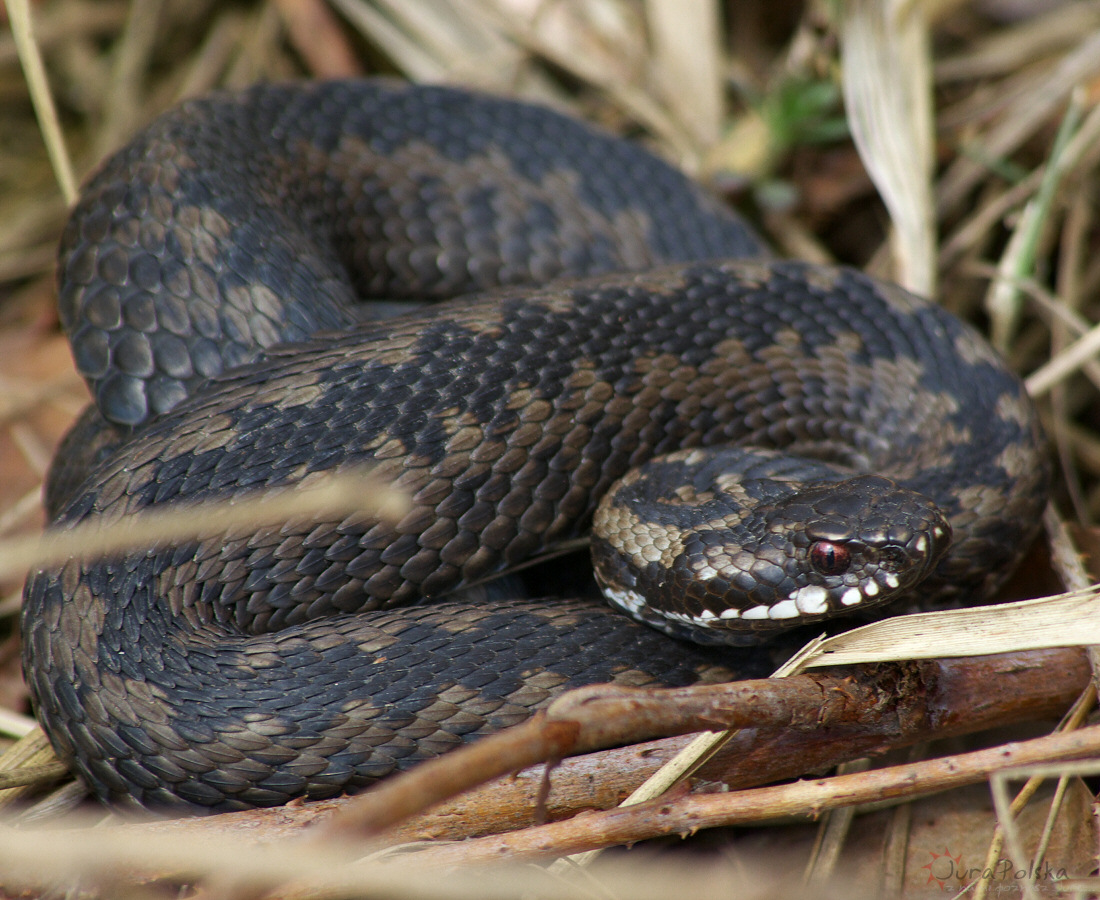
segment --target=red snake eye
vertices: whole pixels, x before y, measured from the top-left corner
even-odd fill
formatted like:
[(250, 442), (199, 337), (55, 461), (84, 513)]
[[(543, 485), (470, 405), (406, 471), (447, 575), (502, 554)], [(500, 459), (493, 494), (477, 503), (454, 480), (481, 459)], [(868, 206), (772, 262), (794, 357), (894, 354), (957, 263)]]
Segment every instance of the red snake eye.
[(823, 575), (830, 576), (842, 574), (848, 569), (851, 562), (851, 553), (844, 545), (828, 541), (817, 541), (810, 547), (810, 561), (816, 571)]

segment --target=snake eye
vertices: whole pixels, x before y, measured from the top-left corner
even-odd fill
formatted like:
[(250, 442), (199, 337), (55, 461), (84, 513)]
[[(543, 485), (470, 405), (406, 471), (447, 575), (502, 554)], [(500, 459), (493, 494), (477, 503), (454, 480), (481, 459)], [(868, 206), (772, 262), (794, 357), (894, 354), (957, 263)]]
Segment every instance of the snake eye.
[(851, 553), (844, 545), (828, 541), (816, 541), (811, 545), (809, 554), (811, 563), (816, 571), (823, 575), (832, 576), (843, 574), (848, 569), (851, 562)]

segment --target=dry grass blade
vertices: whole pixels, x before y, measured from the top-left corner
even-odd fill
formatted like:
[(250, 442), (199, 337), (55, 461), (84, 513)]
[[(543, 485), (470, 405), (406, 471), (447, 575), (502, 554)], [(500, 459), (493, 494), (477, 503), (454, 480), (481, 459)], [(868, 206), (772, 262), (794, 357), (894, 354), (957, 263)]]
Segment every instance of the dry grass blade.
[(917, 293), (933, 297), (936, 291), (935, 219), (931, 185), (933, 162), (933, 137), (930, 58), (923, 4), (897, 0), (859, 0), (842, 5), (843, 83), (850, 128), (865, 165), (890, 214), (894, 229), (894, 246), (897, 262), (897, 281)]
[(1089, 34), (1100, 27), (1100, 9), (1094, 3), (1055, 3), (1044, 9), (1037, 9), (1037, 15), (1012, 24), (1004, 30), (987, 35), (980, 33), (965, 48), (965, 52), (950, 56), (937, 62), (935, 74), (938, 83), (960, 82), (987, 77), (1014, 73), (1019, 69), (1022, 62), (1062, 52), (1076, 44), (1084, 34)]
[(1100, 350), (1100, 326), (1096, 326), (1051, 359), (1026, 379), (1025, 384), (1029, 393), (1034, 397), (1042, 397), (1071, 375), (1088, 363), (1094, 362)]
[(142, 87), (145, 73), (151, 61), (155, 39), (165, 0), (146, 0), (131, 5), (124, 30), (115, 52), (107, 91), (112, 100), (105, 108), (105, 119), (96, 136), (94, 156), (100, 159), (117, 148), (138, 126), (143, 118), (142, 103)]
[(1070, 534), (1066, 524), (1059, 515), (1052, 504), (1048, 504), (1043, 517), (1044, 527), (1051, 550), (1052, 567), (1064, 585), (1071, 591), (1084, 591), (1089, 589), (1091, 579), (1082, 561), (1082, 554)]
[[(69, 0), (69, 2), (52, 4), (36, 3), (33, 35), (35, 43), (41, 53), (46, 53), (73, 41), (78, 42), (89, 36), (108, 36), (117, 32), (126, 18), (127, 6), (125, 0)], [(0, 32), (0, 67), (18, 59), (19, 54), (14, 36)]]
[(0, 734), (22, 737), (37, 729), (37, 724), (33, 718), (5, 709), (0, 709)]
[(684, 3), (679, 0), (647, 0), (646, 7), (648, 24), (653, 46), (652, 62), (658, 87), (667, 98), (669, 109), (692, 137), (695, 145), (705, 148), (714, 144), (719, 139), (723, 115), (723, 92), (718, 11), (714, 5), (706, 3)]
[(449, 80), (488, 87), (504, 87), (518, 71), (524, 54), (494, 28), (482, 4), (465, 0), (449, 3), (438, 2), (406, 3), (387, 1), (369, 3), (362, 0), (333, 0), (333, 4), (362, 34), (382, 47), (400, 70), (413, 79), (421, 81)]
[(844, 92), (850, 128), (859, 153), (888, 210), (894, 227), (894, 249), (898, 262), (897, 281), (914, 292), (931, 298), (936, 293), (936, 253), (934, 208), (932, 195), (933, 136), (932, 113), (932, 70), (922, 3), (861, 0), (845, 4), (840, 30), (844, 49)]
[[(1059, 726), (1058, 731), (1062, 732), (1075, 730), (1081, 727), (1096, 701), (1096, 689), (1091, 684)], [(1018, 793), (1008, 808), (1008, 818), (1013, 819), (1023, 809), (1038, 790), (1043, 781), (1042, 777), (1032, 776)], [(1008, 822), (1003, 813), (999, 813), (999, 820), (989, 847), (983, 868), (991, 868), (1000, 858)], [(1046, 824), (1038, 855), (1042, 854), (1042, 847), (1048, 842), (1052, 832), (1059, 801), (1068, 782), (1066, 774), (1060, 774), (1058, 789)], [(1004, 800), (1003, 789), (1008, 779), (1016, 777), (1016, 773), (997, 773), (992, 780), (995, 795), (1000, 791)], [(975, 896), (976, 900), (982, 900), (988, 893), (990, 882), (983, 879), (978, 886)], [(1019, 839), (1014, 838), (1017, 859), (1021, 859)], [(1074, 766), (1066, 767), (1059, 767), (1061, 773)]]
[(157, 544), (187, 541), (240, 529), (325, 515), (336, 516), (359, 515), (396, 521), (408, 511), (408, 496), (368, 472), (332, 474), (295, 488), (270, 491), (226, 501), (210, 501), (199, 504), (181, 503), (140, 512), (108, 525), (92, 520), (69, 529), (51, 531), (42, 536), (0, 542), (0, 577), (18, 575), (28, 569), (61, 563), (70, 558), (99, 556)]
[[(1074, 156), (1066, 152), (1073, 136), (1078, 132), (1083, 108), (1083, 92), (1079, 89), (1074, 92), (1058, 133), (1036, 195), (1027, 205), (998, 266), (998, 276), (991, 285), (985, 305), (991, 319), (991, 341), (1003, 353), (1008, 348), (1021, 314), (1018, 281), (1032, 274), (1041, 233), (1050, 220), (1055, 194), (1067, 170), (1072, 164)], [(1041, 378), (1032, 377), (1027, 385), (1034, 395), (1052, 385), (1055, 380), (1045, 373)], [(1073, 358), (1073, 368), (1063, 367), (1062, 375), (1080, 366), (1088, 357), (1067, 353), (1061, 355), (1059, 359)]]
[(23, 496), (0, 515), (0, 535), (6, 534), (39, 510), (41, 505), (41, 489), (34, 489)]
[(42, 730), (32, 722), (29, 730), (0, 756), (0, 808), (5, 808), (19, 802), (45, 785), (67, 777), (69, 771), (58, 759)]
[(337, 9), (365, 36), (379, 44), (404, 73), (417, 80), (432, 81), (443, 77), (444, 69), (435, 58), (399, 27), (370, 4), (357, 0), (331, 0), (333, 6)]
[(75, 200), (77, 192), (75, 176), (62, 134), (39, 49), (33, 35), (31, 14), (28, 0), (5, 0), (14, 38), (51, 162), (63, 196), (70, 206)]
[[(1026, 800), (1035, 791), (1042, 780), (1052, 778), (1063, 780), (1073, 777), (1089, 777), (1100, 773), (1100, 764), (1093, 759), (1075, 763), (1040, 762), (1033, 765), (1023, 765), (990, 774), (990, 784), (998, 825), (998, 838), (1002, 838), (1009, 849), (1010, 857), (1017, 860), (1026, 860), (1032, 858), (1024, 849), (1024, 845), (1017, 828), (1016, 817)], [(1019, 880), (1024, 897), (1038, 900), (1041, 892), (1031, 877)], [(1026, 779), (1026, 785), (1014, 799), (1009, 797), (1009, 782)], [(985, 890), (978, 896), (985, 896)]]
[(0, 865), (8, 884), (36, 888), (52, 885), (79, 885), (85, 889), (99, 887), (115, 897), (152, 877), (191, 881), (206, 879), (217, 897), (255, 897), (276, 889), (282, 897), (392, 897), (440, 900), (509, 900), (520, 897), (530, 900), (583, 900), (612, 895), (641, 900), (667, 900), (690, 876), (693, 898), (700, 900), (728, 900), (731, 890), (747, 900), (782, 897), (776, 875), (739, 866), (683, 867), (634, 860), (628, 867), (614, 866), (595, 873), (549, 873), (534, 867), (501, 865), (461, 870), (432, 868), (415, 859), (368, 860), (348, 866), (338, 854), (306, 845), (253, 846), (229, 845), (223, 839), (148, 834), (130, 835), (114, 830), (86, 828), (78, 833), (21, 829), (0, 826)]
[[(594, 90), (603, 101), (609, 101), (614, 117), (624, 116), (642, 126), (658, 143), (658, 149), (690, 171), (697, 171), (700, 164), (700, 150), (674, 111), (655, 97), (649, 83), (652, 47), (644, 37), (647, 32), (640, 6), (612, 3), (589, 6), (560, 4), (534, 13), (528, 8), (524, 14), (516, 14), (519, 0), (491, 0), (480, 5), (494, 27), (532, 58), (547, 61)], [(555, 91), (554, 101), (568, 105), (569, 97)], [(522, 83), (528, 84), (529, 73)]]
[(1100, 73), (1100, 33), (1086, 32), (1077, 46), (1063, 57), (1051, 70), (1026, 78), (1013, 93), (1012, 98), (1000, 121), (984, 135), (980, 151), (981, 159), (974, 159), (978, 154), (977, 148), (971, 157), (961, 156), (948, 168), (938, 186), (938, 204), (942, 214), (955, 210), (989, 171), (990, 165), (1008, 157), (1044, 123), (1062, 105), (1077, 86), (1088, 83)]
[(30, 785), (39, 785), (43, 783), (63, 779), (69, 776), (68, 767), (56, 759), (33, 765), (23, 765), (9, 772), (0, 772), (0, 792)]
[(800, 651), (789, 663), (800, 671), (809, 668), (903, 659), (979, 656), (1045, 647), (1082, 646), (1100, 643), (1100, 586), (1059, 595), (998, 605), (995, 616), (982, 607), (923, 613), (889, 619), (834, 636), (807, 650)]

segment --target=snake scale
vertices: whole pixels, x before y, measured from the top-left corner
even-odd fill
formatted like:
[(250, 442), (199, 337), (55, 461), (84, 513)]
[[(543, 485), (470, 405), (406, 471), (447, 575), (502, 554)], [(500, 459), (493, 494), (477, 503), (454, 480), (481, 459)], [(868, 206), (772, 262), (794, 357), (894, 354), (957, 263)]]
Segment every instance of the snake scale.
[[(37, 713), (59, 755), (105, 801), (159, 807), (234, 809), (339, 794), (526, 717), (563, 689), (585, 683), (678, 684), (735, 677), (752, 644), (788, 626), (905, 599), (983, 600), (1012, 567), (1035, 530), (1049, 480), (1042, 438), (1022, 386), (974, 331), (934, 305), (853, 270), (771, 260), (748, 226), (684, 177), (640, 148), (545, 109), (463, 90), (364, 81), (264, 86), (187, 102), (154, 123), (91, 178), (64, 234), (59, 263), (61, 317), (98, 406), (65, 446), (92, 469), (77, 477), (60, 462), (50, 492), (60, 530), (93, 516), (109, 522), (150, 506), (233, 495), (371, 461), (410, 493), (412, 508), (398, 524), (377, 523), (367, 513), (63, 564), (32, 573), (24, 593), (24, 668)], [(454, 592), (586, 533), (593, 521), (596, 574), (610, 600), (651, 629), (589, 597), (565, 600), (480, 598)], [(362, 298), (444, 301), (380, 322)]]

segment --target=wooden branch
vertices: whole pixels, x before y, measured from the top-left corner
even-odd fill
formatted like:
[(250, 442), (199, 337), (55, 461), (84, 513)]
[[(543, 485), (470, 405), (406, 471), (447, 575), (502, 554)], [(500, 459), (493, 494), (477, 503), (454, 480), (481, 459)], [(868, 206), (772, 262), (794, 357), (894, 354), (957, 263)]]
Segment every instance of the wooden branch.
[[(966, 659), (930, 661), (921, 665), (923, 680), (930, 690), (921, 701), (898, 702), (897, 719), (816, 730), (744, 728), (692, 778), (695, 784), (710, 782), (738, 789), (825, 771), (844, 761), (925, 741), (971, 733), (1010, 723), (1060, 716), (1088, 685), (1091, 671), (1084, 651), (1062, 649)], [(690, 734), (581, 756), (566, 761), (552, 771), (545, 812), (547, 821), (561, 820), (584, 810), (609, 808), (616, 805), (691, 740)], [(434, 839), (455, 840), (537, 824), (535, 805), (546, 768), (539, 765), (472, 790), (398, 826), (384, 836), (394, 842)]]
[[(741, 732), (695, 776), (695, 782), (720, 782), (737, 789), (822, 771), (843, 761), (922, 741), (972, 732), (1008, 723), (1059, 715), (1089, 683), (1090, 671), (1083, 650), (1059, 649), (954, 660), (934, 660), (905, 665), (853, 669), (847, 677), (815, 675), (786, 680), (795, 684), (794, 696), (807, 701), (781, 714), (776, 707), (763, 706), (779, 727), (763, 728), (763, 715)], [(535, 825), (546, 766), (536, 764), (445, 801), (430, 813), (415, 816), (385, 834), (385, 843), (432, 839), (461, 839)], [(551, 772), (544, 809), (547, 820), (565, 819), (580, 811), (614, 807), (692, 738), (678, 736), (567, 759)], [(267, 841), (291, 836), (362, 798), (343, 799), (132, 827), (177, 833), (218, 831)], [(461, 764), (463, 750), (440, 759), (449, 789), (476, 776)], [(525, 752), (510, 757), (506, 763), (521, 769), (523, 757), (537, 757), (548, 745), (522, 747), (522, 740), (515, 745)], [(403, 804), (416, 790), (412, 774), (390, 781), (400, 788)], [(748, 704), (740, 713), (755, 714), (751, 698), (742, 691), (733, 693)], [(507, 738), (502, 735), (475, 743), (491, 748)], [(841, 721), (836, 709), (848, 703), (847, 717)], [(869, 693), (878, 706), (857, 703)], [(363, 796), (376, 804), (380, 791)], [(870, 680), (878, 691), (859, 686)], [(890, 697), (891, 687), (906, 690)]]
[(416, 853), (415, 860), (430, 865), (453, 866), (551, 858), (668, 835), (689, 835), (701, 829), (758, 822), (791, 815), (817, 815), (830, 809), (864, 803), (923, 795), (975, 783), (999, 772), (1020, 766), (1094, 757), (1100, 753), (1100, 725), (964, 754), (842, 776), (722, 794), (695, 794), (672, 799), (662, 798), (635, 806), (623, 807), (506, 834), (427, 846)]
[[(421, 765), (403, 776), (388, 780), (341, 809), (317, 829), (317, 839), (353, 841), (374, 836), (464, 790), (535, 763), (659, 736), (728, 728), (782, 729), (807, 735), (840, 731), (861, 747), (860, 754), (901, 745), (939, 733), (957, 733), (960, 727), (970, 728), (996, 708), (998, 717), (1021, 704), (1019, 677), (1026, 673), (1033, 701), (1043, 705), (1052, 691), (1051, 655), (1067, 651), (1047, 650), (985, 658), (985, 664), (966, 659), (855, 667), (846, 675), (806, 675), (677, 689), (632, 689), (602, 684), (567, 692), (528, 722)], [(1075, 653), (1069, 702), (1087, 685), (1088, 667), (1081, 651)], [(997, 686), (995, 674), (1009, 678)]]

